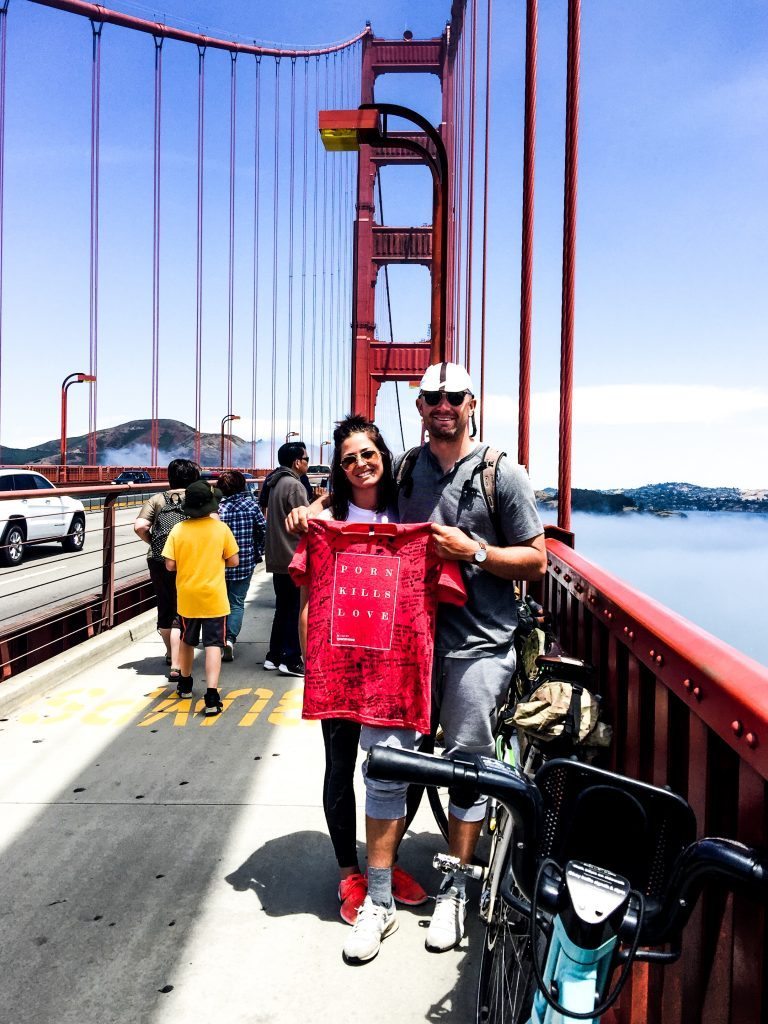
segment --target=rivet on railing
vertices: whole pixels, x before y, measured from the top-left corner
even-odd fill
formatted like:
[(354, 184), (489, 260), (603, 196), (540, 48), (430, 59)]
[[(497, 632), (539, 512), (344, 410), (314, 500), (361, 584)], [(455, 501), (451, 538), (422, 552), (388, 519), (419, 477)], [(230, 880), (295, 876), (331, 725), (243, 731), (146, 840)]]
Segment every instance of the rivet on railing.
[(663, 657), (661, 654), (657, 654), (654, 660), (656, 664), (661, 665), (663, 664)]
[(589, 598), (590, 603), (595, 604), (597, 600), (597, 598), (595, 594), (591, 594), (590, 593)]
[(629, 640), (634, 640), (635, 635), (633, 630), (629, 630), (628, 635)]
[(743, 730), (743, 726), (741, 722), (735, 719), (731, 724), (731, 728), (734, 734), (738, 737), (742, 736)]
[(613, 616), (613, 614), (609, 609), (605, 609), (605, 613), (606, 617), (610, 620), (612, 620)]
[(552, 566), (552, 561), (553, 560), (549, 559), (547, 561), (547, 566), (548, 568)]
[(683, 687), (688, 691), (692, 690), (692, 685), (693, 685), (690, 679), (687, 678), (683, 680)]
[(746, 742), (751, 748), (755, 748), (758, 744), (758, 739), (756, 735), (752, 732), (748, 732), (745, 737)]
[(697, 701), (701, 701), (702, 697), (702, 692), (699, 686), (693, 688), (692, 693), (694, 697)]
[(576, 584), (575, 586), (575, 590), (577, 594), (582, 594), (584, 591), (584, 587), (580, 584)]
[(555, 566), (554, 571), (555, 574), (560, 575), (562, 571), (560, 567), (559, 566)]
[(650, 649), (649, 654), (652, 659), (655, 658), (656, 653), (655, 649)]
[(571, 582), (572, 581), (572, 577), (568, 574), (566, 573), (563, 578), (564, 582), (567, 584)]

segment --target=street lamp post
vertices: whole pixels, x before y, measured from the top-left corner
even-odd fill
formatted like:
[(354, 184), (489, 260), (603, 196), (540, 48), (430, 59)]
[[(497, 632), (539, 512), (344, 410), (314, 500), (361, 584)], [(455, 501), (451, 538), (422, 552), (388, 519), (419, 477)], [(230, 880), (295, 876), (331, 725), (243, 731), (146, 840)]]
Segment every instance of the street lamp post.
[(288, 440), (289, 441), (291, 437), (300, 437), (299, 432), (295, 431), (291, 431), (286, 434), (285, 440), (287, 444)]
[(332, 444), (332, 442), (328, 440), (321, 442), (320, 447), (320, 463), (323, 464), (323, 449), (326, 445), (330, 447)]
[(240, 415), (228, 414), (221, 419), (221, 432), (220, 455), (220, 465), (223, 470), (225, 467), (224, 463), (225, 429), (226, 424), (240, 419)]
[(60, 448), (60, 478), (62, 482), (66, 482), (67, 440), (67, 394), (69, 386), (74, 383), (85, 382), (92, 383), (96, 381), (96, 376), (80, 372), (76, 372), (68, 375), (61, 384), (61, 425)]
[[(431, 363), (440, 362), (446, 360), (447, 286), (445, 262), (448, 250), (449, 216), (448, 190), (449, 186), (448, 157), (442, 137), (430, 122), (410, 108), (388, 103), (362, 104), (357, 110), (324, 110), (319, 112), (319, 130), (325, 148), (331, 151), (355, 151), (363, 144), (379, 147), (407, 149), (419, 155), (430, 169), (433, 180), (431, 343)], [(416, 139), (388, 134), (387, 115), (409, 120), (425, 133), (434, 146), (434, 154)]]

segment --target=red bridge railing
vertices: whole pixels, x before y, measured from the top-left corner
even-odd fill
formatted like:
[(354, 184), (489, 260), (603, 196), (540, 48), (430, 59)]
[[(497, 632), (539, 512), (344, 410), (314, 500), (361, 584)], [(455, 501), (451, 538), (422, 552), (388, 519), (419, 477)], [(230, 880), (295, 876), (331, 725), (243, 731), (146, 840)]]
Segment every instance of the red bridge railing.
[[(768, 849), (768, 822), (765, 797), (768, 774), (768, 670), (583, 558), (548, 529), (548, 568), (543, 597), (565, 649), (595, 665), (598, 690), (603, 694), (614, 729), (612, 769), (657, 785), (666, 785), (686, 797), (696, 813), (700, 834), (725, 836)], [(614, 1014), (614, 1024), (704, 1024), (753, 1024), (768, 1019), (768, 967), (765, 910), (752, 898), (710, 890), (699, 904), (684, 935), (682, 958), (673, 966), (638, 964)], [(719, 599), (713, 582), (712, 601)]]

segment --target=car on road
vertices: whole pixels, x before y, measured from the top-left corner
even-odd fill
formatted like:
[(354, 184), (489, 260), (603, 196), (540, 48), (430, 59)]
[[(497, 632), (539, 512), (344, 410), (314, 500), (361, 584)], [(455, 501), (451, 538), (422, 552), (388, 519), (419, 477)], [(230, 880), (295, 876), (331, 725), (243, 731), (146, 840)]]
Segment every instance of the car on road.
[[(253, 475), (248, 473), (244, 473), (246, 488), (254, 499), (258, 501), (259, 487), (259, 480)], [(204, 470), (201, 474), (201, 479), (214, 483), (221, 474), (217, 471), (210, 471)]]
[(127, 470), (119, 474), (120, 475), (111, 482), (114, 484), (152, 483), (152, 477), (147, 471)]
[(54, 493), (54, 485), (42, 474), (27, 470), (5, 469), (0, 471), (0, 495), (10, 492), (35, 491), (35, 495), (0, 500), (0, 565), (17, 566), (22, 562), (26, 546), (34, 544), (59, 541), (65, 551), (78, 552), (83, 549), (85, 533), (85, 510), (82, 502), (74, 498)]
[(307, 469), (307, 474), (310, 484), (314, 487), (318, 486), (327, 488), (330, 475), (330, 466), (322, 464), (316, 464), (314, 465), (309, 465)]

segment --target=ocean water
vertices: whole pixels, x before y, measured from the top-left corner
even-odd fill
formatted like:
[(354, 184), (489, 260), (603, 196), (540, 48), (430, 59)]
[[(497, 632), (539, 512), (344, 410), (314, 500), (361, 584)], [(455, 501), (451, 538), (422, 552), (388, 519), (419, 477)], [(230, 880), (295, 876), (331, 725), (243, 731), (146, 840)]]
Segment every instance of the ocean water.
[[(602, 515), (574, 512), (572, 522), (577, 552), (762, 663), (768, 666), (768, 618), (766, 614), (768, 569), (768, 516), (733, 513), (692, 512), (683, 517), (664, 518), (646, 514)], [(543, 514), (544, 522), (555, 522), (555, 515), (547, 509)]]

